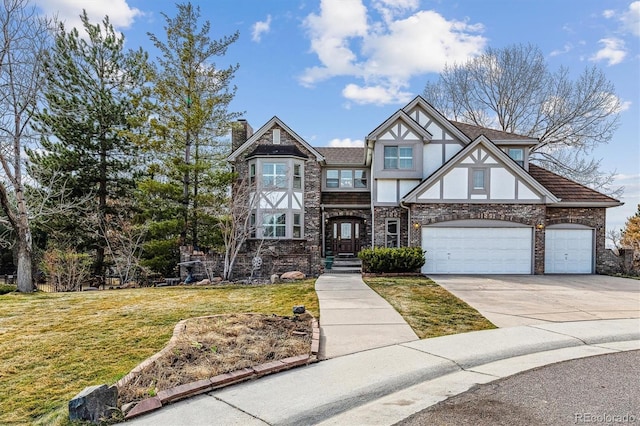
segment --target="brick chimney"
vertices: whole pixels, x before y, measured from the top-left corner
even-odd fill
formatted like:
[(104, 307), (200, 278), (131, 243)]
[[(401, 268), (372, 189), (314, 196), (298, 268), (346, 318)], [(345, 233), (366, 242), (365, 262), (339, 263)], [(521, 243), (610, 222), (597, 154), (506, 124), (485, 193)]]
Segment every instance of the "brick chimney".
[(234, 152), (243, 144), (253, 135), (253, 129), (245, 119), (238, 119), (232, 126), (232, 152)]

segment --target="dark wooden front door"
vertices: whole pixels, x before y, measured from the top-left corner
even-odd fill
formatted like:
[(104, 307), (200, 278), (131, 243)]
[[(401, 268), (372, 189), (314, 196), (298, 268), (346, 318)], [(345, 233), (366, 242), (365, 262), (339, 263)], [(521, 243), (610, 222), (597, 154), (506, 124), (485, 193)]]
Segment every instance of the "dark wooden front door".
[(340, 255), (356, 255), (360, 250), (360, 241), (361, 221), (356, 219), (338, 219), (332, 223), (332, 244), (334, 253)]

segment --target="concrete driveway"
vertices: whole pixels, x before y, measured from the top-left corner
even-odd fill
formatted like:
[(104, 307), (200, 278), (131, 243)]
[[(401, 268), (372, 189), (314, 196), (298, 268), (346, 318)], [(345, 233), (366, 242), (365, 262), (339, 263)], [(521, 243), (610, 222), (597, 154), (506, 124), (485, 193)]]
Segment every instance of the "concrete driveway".
[(627, 279), (600, 275), (485, 275), (481, 276), (443, 275), (431, 275), (431, 279), (476, 309), (498, 327), (507, 327), (542, 323), (604, 319), (640, 318), (640, 280)]

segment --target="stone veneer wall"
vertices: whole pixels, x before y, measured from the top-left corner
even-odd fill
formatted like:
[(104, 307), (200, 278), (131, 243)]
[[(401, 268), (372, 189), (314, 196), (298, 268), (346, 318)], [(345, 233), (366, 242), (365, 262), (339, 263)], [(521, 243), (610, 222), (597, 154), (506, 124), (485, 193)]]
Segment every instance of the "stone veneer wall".
[(620, 249), (617, 253), (610, 249), (605, 249), (600, 267), (600, 272), (604, 274), (620, 274), (633, 275), (637, 276), (640, 275), (640, 254), (636, 254), (633, 249)]
[(534, 274), (544, 274), (544, 229), (538, 229), (535, 225), (545, 224), (545, 206), (541, 205), (481, 204), (443, 204), (415, 204), (411, 206), (411, 221), (420, 225), (417, 229), (412, 227), (411, 231), (411, 246), (421, 246), (421, 227), (427, 225), (442, 222), (457, 220), (471, 220), (475, 219), (498, 220), (520, 223), (530, 226), (535, 230), (534, 253)]
[(606, 212), (606, 208), (554, 208), (548, 207), (546, 217), (546, 225), (565, 224), (578, 224), (587, 226), (595, 229), (595, 247), (596, 253), (595, 255), (596, 273), (603, 273), (603, 266), (605, 262), (605, 234)]
[(400, 246), (406, 246), (408, 239), (408, 225), (407, 221), (408, 217), (408, 210), (400, 207), (378, 206), (374, 206), (374, 246), (379, 247), (385, 247), (385, 236), (386, 230), (385, 219), (396, 218), (400, 219)]

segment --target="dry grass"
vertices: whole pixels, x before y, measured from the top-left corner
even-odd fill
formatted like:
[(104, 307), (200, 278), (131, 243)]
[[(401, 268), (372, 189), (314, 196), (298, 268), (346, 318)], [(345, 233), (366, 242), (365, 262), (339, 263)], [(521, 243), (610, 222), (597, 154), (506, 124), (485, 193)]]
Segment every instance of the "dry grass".
[(496, 327), (474, 309), (426, 277), (378, 277), (376, 278), (366, 278), (365, 282), (392, 305), (404, 318), (420, 338), (426, 338), (494, 328)]
[(311, 316), (307, 314), (294, 317), (269, 316), (258, 314), (232, 314), (191, 320), (186, 323), (175, 345), (119, 390), (120, 404), (137, 401), (155, 395), (159, 391), (183, 384), (209, 378), (213, 376), (272, 361), (298, 355), (309, 354), (312, 334)]
[(182, 319), (210, 315), (249, 312), (282, 315), (289, 315), (294, 305), (305, 305), (312, 315), (318, 316), (318, 306), (313, 279), (296, 283), (259, 286), (200, 288), (170, 287), (75, 293), (47, 293), (23, 294), (11, 293), (0, 296), (0, 388), (2, 392), (0, 407), (0, 424), (67, 424), (67, 401), (85, 387), (97, 384), (115, 382), (143, 360), (162, 349), (170, 338), (175, 324)]

